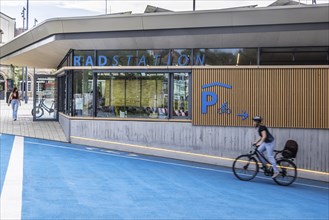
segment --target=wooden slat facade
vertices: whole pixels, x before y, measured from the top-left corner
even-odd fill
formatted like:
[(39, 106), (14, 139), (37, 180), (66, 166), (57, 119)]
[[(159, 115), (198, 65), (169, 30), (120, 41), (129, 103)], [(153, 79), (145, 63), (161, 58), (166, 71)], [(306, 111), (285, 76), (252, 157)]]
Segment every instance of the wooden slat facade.
[[(264, 122), (268, 127), (295, 128), (318, 128), (329, 129), (329, 91), (328, 87), (329, 83), (329, 68), (325, 67), (303, 68), (294, 67), (288, 68), (254, 67), (256, 68), (193, 68), (192, 73), (192, 121), (193, 125), (241, 126), (252, 126), (251, 116), (256, 115), (260, 115), (264, 118)], [(210, 91), (215, 92), (218, 96), (218, 102), (214, 105), (207, 107), (207, 114), (202, 114), (201, 107), (202, 91)], [(220, 86), (213, 86), (208, 88), (202, 89), (202, 85), (215, 82), (224, 83), (233, 87), (230, 89)], [(227, 101), (231, 114), (224, 113), (219, 114), (218, 110), (225, 101)], [(245, 120), (236, 114), (247, 112), (250, 117)]]

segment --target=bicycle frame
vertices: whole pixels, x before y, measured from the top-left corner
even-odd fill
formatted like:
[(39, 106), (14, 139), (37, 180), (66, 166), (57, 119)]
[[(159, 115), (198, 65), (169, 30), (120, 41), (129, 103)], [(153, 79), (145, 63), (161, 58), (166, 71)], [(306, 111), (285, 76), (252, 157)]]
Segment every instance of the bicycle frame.
[(48, 106), (44, 104), (45, 99), (44, 98), (40, 100), (38, 107), (42, 108), (48, 112), (49, 113), (50, 113), (54, 112), (53, 108), (52, 108), (54, 104), (53, 102), (51, 106), (52, 107), (48, 107)]
[[(251, 156), (257, 155), (256, 156), (258, 164), (262, 164), (262, 167), (264, 167), (265, 174), (266, 173), (272, 174), (270, 173), (274, 172), (267, 167), (268, 163), (270, 168), (271, 166), (272, 168), (272, 165), (268, 159), (264, 156), (264, 154), (259, 151), (258, 150), (256, 146), (254, 150), (251, 154)], [(261, 158), (267, 163), (265, 164), (263, 164)]]

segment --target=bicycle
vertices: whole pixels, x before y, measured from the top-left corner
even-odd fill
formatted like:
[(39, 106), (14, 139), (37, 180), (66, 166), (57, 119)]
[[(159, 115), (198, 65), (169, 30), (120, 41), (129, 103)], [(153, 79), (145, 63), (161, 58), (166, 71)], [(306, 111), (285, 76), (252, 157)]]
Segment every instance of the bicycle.
[[(259, 165), (262, 165), (261, 169), (263, 170), (265, 176), (273, 176), (273, 169), (271, 164), (265, 156), (261, 153), (257, 149), (256, 145), (252, 145), (249, 153), (238, 156), (233, 163), (232, 167), (234, 175), (239, 179), (245, 181), (253, 180), (256, 176), (259, 171)], [(273, 151), (277, 154), (274, 155), (280, 175), (273, 179), (278, 185), (287, 186), (291, 184), (296, 180), (297, 174), (297, 168), (292, 159), (287, 159), (282, 157), (278, 158), (276, 157), (283, 151)], [(261, 156), (266, 162), (266, 165), (263, 165), (260, 159)]]
[[(49, 114), (54, 113), (54, 102), (56, 101), (52, 101), (52, 103), (51, 107), (48, 107), (45, 103), (45, 98), (42, 98), (39, 103), (36, 107), (36, 118), (39, 118), (43, 116), (44, 114), (44, 110), (48, 112)], [(33, 109), (32, 109), (31, 113), (32, 115), (34, 114)]]

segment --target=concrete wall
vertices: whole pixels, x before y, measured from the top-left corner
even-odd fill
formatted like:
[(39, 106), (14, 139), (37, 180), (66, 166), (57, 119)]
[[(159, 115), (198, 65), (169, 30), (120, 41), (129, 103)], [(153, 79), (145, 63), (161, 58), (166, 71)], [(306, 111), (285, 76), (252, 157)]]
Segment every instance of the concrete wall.
[[(258, 137), (254, 128), (242, 127), (195, 126), (190, 123), (178, 122), (156, 122), (134, 121), (112, 121), (90, 120), (72, 120), (68, 123), (69, 119), (60, 119), (66, 135), (70, 134), (71, 142), (81, 144), (126, 151), (160, 156), (200, 162), (227, 166), (231, 166), (234, 158), (243, 153), (247, 153), (253, 140)], [(289, 139), (295, 139), (299, 144), (299, 151), (295, 161), (298, 168), (324, 172), (329, 172), (329, 151), (328, 147), (329, 139), (329, 130), (309, 129), (284, 129), (272, 128), (270, 130), (277, 139), (277, 149), (282, 149), (285, 142)], [(299, 170), (298, 176), (301, 177), (329, 181), (329, 174), (322, 174)], [(179, 153), (174, 151), (187, 152), (189, 153)], [(68, 130), (69, 123), (71, 127)], [(210, 157), (206, 156), (201, 155), (210, 155)]]
[(65, 117), (60, 114), (59, 115), (58, 119), (60, 124), (62, 127), (62, 128), (67, 140), (70, 141), (70, 129), (71, 131), (70, 125), (70, 121), (69, 119)]

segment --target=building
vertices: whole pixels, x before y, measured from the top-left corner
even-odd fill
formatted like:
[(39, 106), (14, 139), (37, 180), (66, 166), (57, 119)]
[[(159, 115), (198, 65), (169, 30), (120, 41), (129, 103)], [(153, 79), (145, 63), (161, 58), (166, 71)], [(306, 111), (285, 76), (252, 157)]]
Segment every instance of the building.
[[(32, 92), (34, 88), (33, 83), (34, 78), (34, 74), (49, 74), (54, 71), (51, 69), (36, 69), (32, 67), (23, 70), (21, 66), (15, 66), (15, 64), (8, 64), (0, 63), (0, 100), (4, 100), (6, 96), (12, 90), (13, 86), (17, 86), (17, 88), (22, 92), (23, 85), (21, 77), (23, 72), (27, 71), (27, 94), (30, 99), (33, 95)], [(16, 28), (16, 20), (3, 13), (0, 13), (0, 49), (0, 53), (1, 55), (2, 46), (7, 43), (13, 40), (17, 36), (24, 32), (23, 28)]]
[[(35, 76), (35, 82), (43, 86), (35, 94), (35, 100), (49, 107), (39, 106), (34, 120), (59, 120), (69, 140), (73, 143), (79, 143), (128, 151), (231, 166), (233, 158), (247, 150), (255, 135), (249, 118), (253, 115), (262, 115), (277, 140), (278, 148), (282, 148), (288, 139), (294, 139), (301, 145), (297, 165), (301, 169), (300, 176), (328, 180), (328, 168), (329, 119), (328, 115), (329, 51), (329, 4), (321, 5), (304, 5), (257, 8), (252, 7), (207, 11), (108, 15), (57, 19), (48, 20), (3, 46), (1, 54), (1, 63), (23, 65), (41, 68), (57, 68), (56, 76)], [(50, 114), (50, 109), (59, 114)]]
[(8, 42), (14, 38), (15, 24), (15, 19), (10, 17), (6, 15), (1, 12), (0, 13), (0, 45), (1, 47), (4, 43)]
[[(0, 13), (0, 47), (7, 42), (8, 42), (14, 38), (15, 24), (15, 19), (8, 16), (1, 12)], [(0, 100), (5, 98), (5, 93), (7, 90), (7, 86), (6, 82), (10, 74), (10, 68), (7, 67), (9, 66), (4, 66), (0, 63)]]

